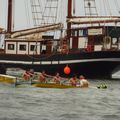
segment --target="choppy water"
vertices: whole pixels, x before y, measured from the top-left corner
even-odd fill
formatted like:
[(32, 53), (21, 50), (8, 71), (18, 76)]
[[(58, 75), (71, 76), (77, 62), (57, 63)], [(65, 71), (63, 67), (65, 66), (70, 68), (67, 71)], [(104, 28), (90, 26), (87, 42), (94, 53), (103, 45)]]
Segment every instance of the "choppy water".
[[(14, 88), (13, 86), (5, 85), (0, 85), (0, 120), (120, 120), (120, 81), (105, 81), (106, 82), (108, 86), (108, 89), (97, 89), (93, 88), (85, 89), (50, 89), (38, 88), (28, 87), (30, 86), (24, 87)], [(91, 85), (95, 86), (103, 82), (105, 82), (103, 81), (98, 80), (96, 81), (90, 81)]]

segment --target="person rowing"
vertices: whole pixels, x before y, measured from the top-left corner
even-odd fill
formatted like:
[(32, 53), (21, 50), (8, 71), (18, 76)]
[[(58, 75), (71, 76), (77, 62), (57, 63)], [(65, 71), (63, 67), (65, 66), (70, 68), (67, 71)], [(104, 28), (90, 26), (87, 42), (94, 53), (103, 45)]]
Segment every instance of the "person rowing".
[(73, 76), (69, 81), (71, 86), (76, 86), (77, 84), (77, 77), (78, 76), (74, 75)]
[(34, 72), (31, 68), (30, 71), (28, 68), (23, 74), (24, 81), (25, 79), (26, 81), (30, 80), (31, 76), (32, 78), (34, 74)]
[(53, 77), (53, 76), (46, 74), (44, 70), (40, 73), (39, 78), (39, 82), (43, 83), (47, 83), (46, 77)]
[(66, 78), (61, 77), (59, 73), (57, 72), (53, 79), (53, 83), (54, 82), (57, 84), (61, 84), (61, 83), (66, 81), (64, 80), (69, 80)]
[(88, 83), (87, 79), (84, 79), (86, 78), (82, 75), (79, 76), (80, 82), (80, 87), (82, 88), (89, 87), (89, 81)]

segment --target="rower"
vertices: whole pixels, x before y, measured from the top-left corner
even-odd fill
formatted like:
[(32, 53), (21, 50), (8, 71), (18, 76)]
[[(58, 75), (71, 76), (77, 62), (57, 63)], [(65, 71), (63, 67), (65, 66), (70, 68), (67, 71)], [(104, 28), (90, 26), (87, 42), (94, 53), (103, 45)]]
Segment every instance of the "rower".
[(73, 76), (70, 80), (70, 85), (72, 86), (76, 86), (77, 84), (77, 77), (78, 76), (74, 75)]
[(61, 78), (59, 73), (56, 73), (55, 78), (54, 76), (53, 80), (56, 84), (60, 84), (60, 82)]
[(82, 75), (79, 76), (80, 82), (80, 87), (85, 88), (85, 87), (89, 87), (89, 81), (88, 83), (87, 79), (84, 79), (86, 78)]
[(46, 77), (54, 77), (50, 75), (47, 75), (44, 70), (40, 73), (39, 78), (39, 82), (43, 83), (47, 83)]
[(34, 71), (32, 71), (28, 69), (29, 70), (26, 70), (23, 74), (24, 81), (25, 80), (27, 81), (30, 80), (31, 76), (32, 78), (34, 73), (32, 72)]
[(53, 77), (53, 82), (55, 82), (57, 84), (63, 84), (69, 79), (61, 77), (59, 73), (57, 72), (54, 78)]

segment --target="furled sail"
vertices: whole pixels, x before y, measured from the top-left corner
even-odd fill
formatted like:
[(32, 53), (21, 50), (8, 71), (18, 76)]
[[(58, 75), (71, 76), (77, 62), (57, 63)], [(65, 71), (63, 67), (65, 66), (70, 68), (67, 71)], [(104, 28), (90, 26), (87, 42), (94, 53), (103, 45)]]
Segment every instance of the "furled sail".
[(105, 17), (99, 16), (101, 17), (80, 17), (74, 18), (76, 17), (70, 18), (68, 18), (67, 21), (68, 23), (77, 24), (86, 24), (99, 23), (110, 23), (114, 22), (115, 23), (120, 22), (120, 17), (115, 17), (117, 16), (111, 17)]
[(13, 33), (12, 32), (11, 38), (16, 38), (17, 37), (29, 35), (39, 33), (46, 32), (50, 31), (59, 30), (63, 28), (63, 24), (59, 23), (57, 24), (49, 25), (35, 28), (25, 30), (17, 31)]

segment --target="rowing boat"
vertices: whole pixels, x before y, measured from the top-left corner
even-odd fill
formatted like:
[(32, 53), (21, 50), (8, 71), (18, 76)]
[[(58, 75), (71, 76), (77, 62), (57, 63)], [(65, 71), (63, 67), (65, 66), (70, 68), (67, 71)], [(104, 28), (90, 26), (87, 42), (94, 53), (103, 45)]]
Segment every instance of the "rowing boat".
[[(21, 78), (21, 79), (14, 76), (0, 74), (0, 83), (4, 83), (13, 84), (16, 86), (28, 85), (32, 85), (33, 87), (48, 88), (57, 88), (61, 89), (72, 88), (82, 88), (78, 85), (79, 86), (72, 86), (69, 84), (57, 84), (53, 82), (48, 81), (50, 82), (46, 83), (41, 83), (34, 80), (33, 82), (32, 80), (26, 81), (22, 79), (24, 78)], [(94, 88), (101, 89), (106, 89), (107, 87), (107, 85), (100, 85)]]
[(35, 87), (46, 88), (57, 88), (61, 89), (70, 88), (80, 88), (80, 86), (74, 86), (62, 84), (48, 83), (34, 83), (31, 85)]
[(16, 82), (16, 77), (8, 75), (0, 74), (0, 83), (2, 83), (15, 84)]
[(44, 83), (34, 82), (30, 84), (35, 87), (46, 88), (57, 88), (61, 89), (70, 88), (90, 88), (103, 89), (107, 89), (107, 85), (100, 85), (93, 87), (89, 86), (91, 87), (80, 87), (80, 85), (74, 86), (69, 85), (71, 84), (63, 84), (49, 83)]

